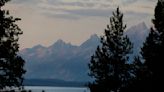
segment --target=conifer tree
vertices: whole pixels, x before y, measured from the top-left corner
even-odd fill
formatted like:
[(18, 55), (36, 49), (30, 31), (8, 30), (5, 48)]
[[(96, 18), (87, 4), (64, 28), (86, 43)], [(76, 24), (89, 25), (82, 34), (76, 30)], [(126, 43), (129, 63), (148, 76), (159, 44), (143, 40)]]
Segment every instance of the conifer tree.
[(13, 87), (18, 87), (18, 88), (22, 86), (23, 79), (23, 75), (25, 72), (25, 70), (23, 68), (25, 62), (21, 57), (17, 55), (19, 50), (19, 46), (18, 41), (19, 37), (18, 36), (22, 34), (22, 32), (21, 30), (15, 22), (21, 19), (19, 18), (14, 18), (12, 15), (11, 17), (8, 10), (1, 9), (5, 4), (6, 3), (11, 0), (0, 0), (0, 90), (5, 89), (6, 87), (10, 88)]
[(142, 51), (141, 53), (144, 60), (145, 67), (146, 65), (148, 69), (151, 73), (151, 77), (149, 81), (151, 81), (152, 92), (158, 92), (158, 90), (163, 91), (163, 87), (160, 86), (161, 82), (163, 85), (164, 81), (164, 71), (163, 73), (164, 68), (163, 65), (164, 67), (163, 61), (164, 63), (164, 57), (163, 59), (164, 55), (163, 53), (164, 51), (164, 1), (162, 0), (158, 0), (155, 10), (155, 15), (154, 13), (155, 19), (152, 20), (154, 25), (153, 29), (152, 27), (150, 33), (146, 40), (142, 49)]
[(148, 68), (142, 61), (141, 57), (137, 56), (139, 57), (135, 57), (133, 63), (129, 64), (130, 68), (129, 66), (130, 69), (128, 70), (131, 71), (131, 75), (132, 75), (130, 79), (130, 80), (127, 81), (127, 85), (125, 87), (121, 88), (121, 91), (119, 92), (155, 92), (153, 91), (152, 90), (152, 83), (151, 78), (152, 78), (150, 70), (148, 70)]
[(129, 67), (130, 67), (128, 63), (129, 55), (132, 51), (132, 44), (129, 39), (125, 34), (124, 36), (124, 32), (126, 28), (126, 25), (123, 24), (123, 15), (120, 11), (118, 7), (117, 9), (114, 13), (113, 11), (113, 15), (110, 19), (110, 27), (108, 24), (107, 27), (105, 30), (105, 34), (102, 38), (101, 36), (101, 45), (97, 47), (97, 50), (96, 50), (94, 55), (91, 58), (91, 62), (90, 60), (89, 67), (90, 71), (89, 74), (94, 80), (94, 82), (89, 84), (89, 89), (90, 87), (91, 92), (118, 92), (122, 87), (126, 86), (127, 81), (130, 79), (130, 74)]

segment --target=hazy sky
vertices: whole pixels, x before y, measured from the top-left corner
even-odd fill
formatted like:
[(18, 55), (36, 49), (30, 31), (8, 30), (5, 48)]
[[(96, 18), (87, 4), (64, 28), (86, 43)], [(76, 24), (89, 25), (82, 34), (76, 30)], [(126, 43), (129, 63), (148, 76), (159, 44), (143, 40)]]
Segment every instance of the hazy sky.
[(44, 46), (49, 46), (59, 39), (62, 39), (67, 42), (71, 42), (73, 44), (79, 45), (84, 41), (90, 37), (90, 35), (95, 34), (102, 35), (106, 26), (109, 22), (109, 18), (114, 10), (119, 6), (122, 11), (124, 14), (124, 21), (127, 25), (129, 27), (144, 21), (145, 22), (149, 25), (150, 23), (151, 25), (151, 18), (153, 18), (154, 9), (157, 0), (13, 0), (4, 7), (5, 8), (10, 10), (11, 14), (22, 19), (18, 24), (24, 33), (20, 38), (20, 41), (19, 41), (21, 49), (24, 48), (28, 48), (38, 44), (40, 44)]

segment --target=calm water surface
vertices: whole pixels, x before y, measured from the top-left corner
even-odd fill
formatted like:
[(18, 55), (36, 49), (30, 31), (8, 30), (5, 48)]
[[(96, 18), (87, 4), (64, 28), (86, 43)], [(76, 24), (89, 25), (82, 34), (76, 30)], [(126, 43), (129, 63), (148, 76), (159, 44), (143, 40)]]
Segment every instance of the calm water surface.
[(76, 87), (47, 87), (41, 86), (43, 87), (39, 86), (26, 86), (25, 89), (27, 90), (31, 90), (33, 92), (42, 92), (44, 89), (44, 92), (89, 92), (91, 91), (87, 88), (86, 88), (78, 87), (80, 88)]

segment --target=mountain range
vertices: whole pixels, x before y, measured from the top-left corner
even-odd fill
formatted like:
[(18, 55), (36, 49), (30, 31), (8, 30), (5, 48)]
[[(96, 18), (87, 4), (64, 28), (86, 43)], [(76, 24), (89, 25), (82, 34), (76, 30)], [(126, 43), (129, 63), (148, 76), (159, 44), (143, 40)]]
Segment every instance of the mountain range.
[[(91, 79), (88, 75), (89, 70), (88, 68), (88, 64), (90, 60), (90, 57), (94, 54), (96, 49), (99, 44), (100, 46), (100, 37), (99, 37), (95, 34), (79, 46), (73, 45), (71, 43), (67, 43), (60, 39), (49, 47), (45, 47), (41, 45), (38, 45), (31, 48), (27, 48), (22, 50), (19, 52), (21, 56), (25, 59), (26, 63), (25, 64), (25, 68), (27, 71), (25, 75), (25, 78), (28, 79), (58, 79), (66, 81), (86, 82), (91, 80)], [(125, 34), (129, 36), (130, 40), (134, 43), (133, 54), (130, 56), (132, 57), (138, 54), (140, 50), (140, 47), (142, 47), (142, 44), (146, 38), (147, 34), (148, 36), (149, 31), (145, 23), (143, 22), (128, 29), (125, 33)]]

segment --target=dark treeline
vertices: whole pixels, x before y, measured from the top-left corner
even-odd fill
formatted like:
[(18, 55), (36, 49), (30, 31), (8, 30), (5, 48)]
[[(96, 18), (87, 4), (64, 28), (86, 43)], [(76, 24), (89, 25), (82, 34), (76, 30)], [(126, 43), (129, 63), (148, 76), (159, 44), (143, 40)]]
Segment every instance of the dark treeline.
[(89, 87), (91, 91), (92, 92), (163, 92), (164, 87), (163, 89), (164, 77), (163, 70), (164, 53), (163, 55), (164, 49), (164, 1), (162, 0), (158, 0), (155, 10), (154, 19), (152, 19), (152, 24), (153, 22), (154, 26), (150, 28), (150, 32), (146, 40), (143, 44), (143, 47), (141, 47), (141, 51), (139, 55), (134, 57), (135, 58), (131, 61), (130, 62), (129, 56), (132, 52), (133, 44), (129, 39), (124, 33), (126, 27), (127, 26), (123, 24), (123, 13), (120, 12), (119, 7), (114, 13), (113, 11), (113, 15), (110, 19), (110, 23), (105, 30), (105, 35), (101, 37), (101, 45), (97, 47), (97, 49), (91, 59), (89, 66), (90, 71), (89, 74), (94, 80), (94, 81), (89, 83)]
[(19, 56), (17, 54), (19, 50), (19, 45), (18, 43), (19, 37), (17, 37), (23, 33), (16, 23), (14, 23), (20, 20), (20, 18), (15, 18), (12, 16), (10, 16), (10, 14), (8, 10), (5, 10), (1, 8), (10, 0), (0, 0), (0, 91), (2, 92), (7, 89), (17, 88), (18, 89), (22, 89), (23, 87), (22, 82), (23, 84), (23, 76), (25, 72), (24, 67), (23, 69), (25, 61)]

